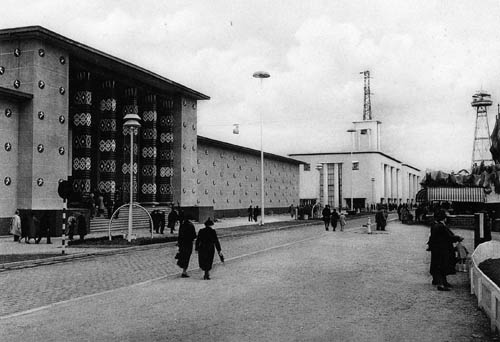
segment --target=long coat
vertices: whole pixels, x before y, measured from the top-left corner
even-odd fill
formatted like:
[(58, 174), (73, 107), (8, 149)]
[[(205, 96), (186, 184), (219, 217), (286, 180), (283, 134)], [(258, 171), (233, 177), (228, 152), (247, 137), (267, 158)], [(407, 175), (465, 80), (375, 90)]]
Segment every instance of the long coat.
[(207, 271), (211, 270), (215, 252), (215, 248), (219, 252), (221, 251), (221, 247), (216, 232), (213, 228), (209, 227), (205, 227), (199, 231), (195, 246), (196, 251), (198, 251), (198, 256), (199, 266), (202, 270)]
[(178, 266), (184, 269), (188, 267), (190, 258), (193, 248), (193, 242), (196, 238), (196, 231), (194, 225), (188, 220), (184, 220), (184, 222), (180, 225), (179, 229), (178, 240), (179, 253), (177, 263)]
[(460, 237), (455, 235), (447, 226), (440, 222), (434, 222), (431, 227), (431, 234), (428, 242), (431, 253), (430, 273), (433, 275), (439, 274), (444, 275), (455, 274), (455, 263), (456, 265), (455, 253), (453, 243), (459, 241)]
[(10, 232), (13, 235), (20, 236), (22, 235), (21, 226), (21, 220), (19, 215), (15, 214), (12, 219), (12, 222)]
[(175, 224), (178, 219), (178, 215), (176, 211), (174, 210), (172, 210), (169, 214), (167, 220), (168, 220), (167, 225), (168, 228), (173, 229), (175, 228)]

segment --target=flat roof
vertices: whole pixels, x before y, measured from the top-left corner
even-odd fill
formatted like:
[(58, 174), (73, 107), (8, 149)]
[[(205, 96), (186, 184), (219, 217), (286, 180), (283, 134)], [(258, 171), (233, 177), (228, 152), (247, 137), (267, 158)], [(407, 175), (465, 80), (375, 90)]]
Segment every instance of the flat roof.
[[(405, 163), (403, 163), (397, 159), (391, 156), (379, 151), (363, 151), (365, 152), (357, 151), (353, 151), (352, 154), (379, 154), (388, 158), (396, 162), (401, 163), (403, 167), (404, 166), (411, 168), (419, 172), (421, 170), (417, 168)], [(349, 155), (352, 153), (350, 152), (324, 152), (320, 153), (305, 153), (293, 154), (289, 154), (289, 156), (308, 156), (329, 155)]]
[(170, 92), (177, 92), (198, 100), (207, 100), (211, 97), (189, 88), (136, 65), (93, 48), (63, 36), (40, 26), (28, 26), (24, 27), (3, 29), (0, 30), (0, 40), (25, 39), (33, 38), (43, 40), (58, 46), (66, 50), (78, 60), (88, 61), (100, 67), (126, 75), (130, 78), (144, 83), (150, 86), (155, 87)]
[[(216, 147), (220, 147), (238, 152), (242, 152), (247, 153), (253, 155), (260, 156), (261, 151), (225, 142), (205, 137), (198, 135), (197, 138), (198, 143), (200, 143)], [(293, 164), (304, 164), (304, 162), (298, 160), (270, 153), (264, 152), (264, 158), (271, 159)]]
[(5, 97), (12, 99), (16, 101), (21, 101), (28, 100), (33, 98), (33, 94), (31, 94), (12, 89), (7, 88), (3, 87), (0, 87), (0, 94), (4, 96)]

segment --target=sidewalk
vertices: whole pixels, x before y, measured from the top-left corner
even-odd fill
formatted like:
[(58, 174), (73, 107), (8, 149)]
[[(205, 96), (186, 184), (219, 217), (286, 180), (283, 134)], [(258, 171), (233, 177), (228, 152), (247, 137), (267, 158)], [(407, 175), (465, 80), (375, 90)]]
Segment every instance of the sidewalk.
[[(0, 236), (0, 255), (19, 254), (62, 254), (62, 237), (51, 237), (51, 244), (46, 244), (46, 238), (42, 238), (41, 243), (35, 244), (32, 239), (29, 245), (24, 242), (19, 243), (13, 241), (13, 236)], [(249, 222), (247, 217), (236, 217), (232, 218), (219, 219), (214, 226), (215, 230), (250, 225), (258, 226), (258, 222)], [(112, 250), (116, 250), (116, 248), (86, 248), (70, 247), (66, 246), (65, 251), (67, 255), (100, 253)], [(279, 215), (265, 216), (265, 224), (275, 222), (292, 221), (290, 215)], [(133, 232), (138, 237), (150, 237), (152, 233), (147, 229), (134, 229)], [(108, 236), (107, 232), (92, 232), (84, 237), (87, 238), (94, 238)], [(112, 231), (112, 236), (126, 234), (128, 227), (123, 227), (123, 230), (116, 230)], [(171, 235), (167, 227), (164, 234), (159, 234), (153, 233), (155, 237)], [(197, 231), (205, 226), (203, 223), (194, 222)], [(175, 236), (178, 231), (178, 224), (174, 234)], [(77, 240), (78, 235), (74, 236)], [(309, 221), (301, 221), (305, 223)]]

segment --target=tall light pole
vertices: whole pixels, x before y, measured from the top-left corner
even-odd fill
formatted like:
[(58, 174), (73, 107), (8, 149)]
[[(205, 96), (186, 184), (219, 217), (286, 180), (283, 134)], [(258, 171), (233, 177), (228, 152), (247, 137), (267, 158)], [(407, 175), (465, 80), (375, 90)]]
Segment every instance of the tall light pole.
[(351, 195), (351, 211), (355, 210), (353, 208), (353, 159), (354, 141), (354, 133), (357, 131), (354, 129), (350, 129), (346, 131), (350, 133), (351, 133), (351, 154), (350, 152), (351, 158), (351, 185), (350, 189)]
[(139, 121), (141, 120), (140, 116), (134, 113), (130, 113), (125, 115), (124, 119), (125, 121), (123, 125), (124, 127), (128, 127), (130, 134), (130, 166), (129, 170), (130, 174), (130, 182), (129, 213), (128, 228), (128, 232), (127, 239), (130, 243), (132, 239), (132, 223), (133, 217), (132, 213), (133, 195), (133, 174), (134, 170), (133, 165), (133, 135), (138, 129), (141, 125)]
[[(264, 199), (264, 163), (263, 140), (263, 120), (262, 109), (260, 112), (260, 128), (261, 162), (261, 217), (260, 226), (264, 225), (265, 208)], [(262, 90), (263, 79), (271, 77), (269, 73), (264, 71), (258, 71), (253, 74), (254, 78), (260, 79), (260, 85)]]

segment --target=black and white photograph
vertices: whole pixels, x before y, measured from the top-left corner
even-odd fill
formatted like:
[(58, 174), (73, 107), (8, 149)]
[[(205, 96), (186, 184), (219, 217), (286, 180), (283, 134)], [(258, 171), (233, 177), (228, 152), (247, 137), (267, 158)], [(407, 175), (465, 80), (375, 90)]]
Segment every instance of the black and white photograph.
[(196, 0), (64, 0), (1, 0), (0, 33), (0, 342), (66, 341), (210, 341), (223, 342), (266, 341), (392, 341), (500, 341), (500, 2), (491, 0), (333, 0), (290, 1)]

